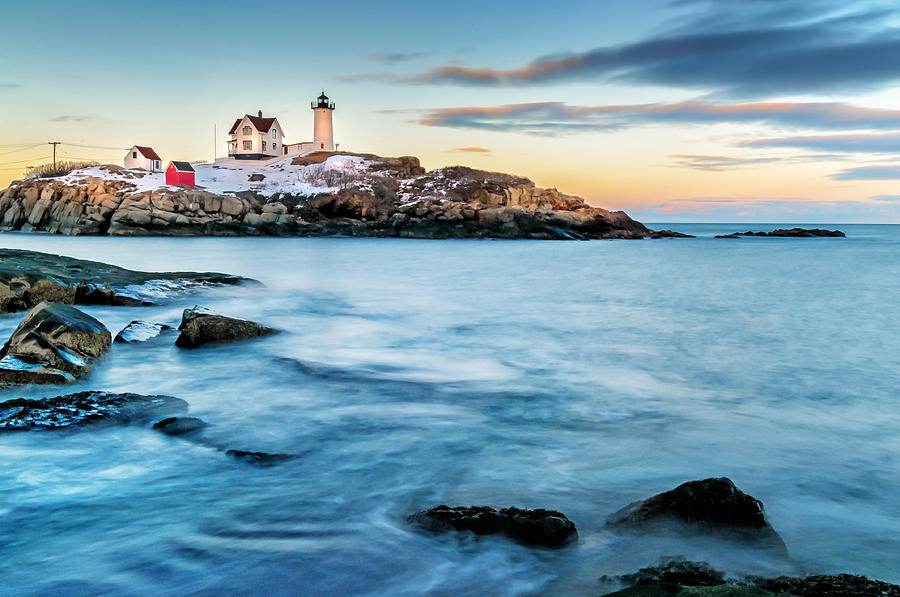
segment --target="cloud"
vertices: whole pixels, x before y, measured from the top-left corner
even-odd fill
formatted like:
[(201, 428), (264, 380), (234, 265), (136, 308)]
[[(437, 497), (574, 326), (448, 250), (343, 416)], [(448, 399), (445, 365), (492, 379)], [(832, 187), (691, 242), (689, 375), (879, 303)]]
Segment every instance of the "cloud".
[[(523, 132), (535, 134), (552, 134), (559, 132), (613, 130), (645, 124), (666, 124), (763, 123), (780, 126), (806, 128), (850, 129), (900, 127), (900, 110), (894, 110), (860, 107), (842, 103), (801, 103), (779, 102), (724, 104), (690, 101), (686, 102), (621, 105), (574, 106), (559, 102), (524, 103), (495, 106), (446, 108), (412, 111), (386, 111), (390, 113), (407, 113), (421, 114), (418, 121), (421, 125)], [(789, 145), (788, 140), (757, 140), (747, 144), (764, 146), (768, 142), (774, 146)], [(812, 137), (798, 137), (793, 139), (815, 139)]]
[(691, 155), (676, 154), (676, 155), (669, 156), (675, 160), (674, 166), (707, 171), (721, 171), (731, 169), (742, 166), (778, 161), (779, 158), (739, 158), (723, 156)]
[(22, 88), (21, 84), (15, 83), (0, 83), (0, 89), (13, 89)]
[(852, 168), (846, 169), (831, 176), (835, 180), (900, 180), (900, 165), (886, 165), (882, 166), (869, 166)]
[(434, 55), (434, 52), (426, 51), (419, 51), (415, 52), (372, 52), (365, 55), (365, 57), (373, 60), (390, 63), (403, 62)]
[(855, 134), (804, 136), (786, 137), (756, 140), (743, 143), (744, 146), (773, 148), (778, 147), (786, 147), (808, 149), (812, 150), (849, 153), (900, 153), (900, 133), (892, 132), (890, 133)]
[(74, 115), (61, 115), (49, 119), (52, 122), (80, 122), (90, 120), (94, 118), (92, 116)]
[(900, 195), (877, 195), (869, 197), (870, 200), (882, 202), (887, 202), (891, 203), (896, 202), (900, 202)]
[(782, 5), (797, 3), (756, 0), (749, 2), (684, 2), (675, 4), (692, 8), (694, 16), (673, 24), (655, 36), (617, 46), (603, 46), (584, 51), (542, 55), (514, 68), (500, 69), (489, 66), (445, 65), (402, 79), (409, 83), (496, 86), (534, 85), (562, 81), (596, 80), (697, 89), (728, 97), (768, 97), (797, 93), (829, 93), (887, 86), (900, 79), (900, 30), (893, 24), (898, 12), (896, 7), (870, 8), (871, 3), (856, 2), (856, 11), (836, 2), (810, 2), (804, 7)]
[(493, 150), (485, 148), (473, 146), (468, 147), (462, 147), (453, 149), (447, 151), (460, 152), (481, 153), (485, 154), (489, 154), (493, 153)]

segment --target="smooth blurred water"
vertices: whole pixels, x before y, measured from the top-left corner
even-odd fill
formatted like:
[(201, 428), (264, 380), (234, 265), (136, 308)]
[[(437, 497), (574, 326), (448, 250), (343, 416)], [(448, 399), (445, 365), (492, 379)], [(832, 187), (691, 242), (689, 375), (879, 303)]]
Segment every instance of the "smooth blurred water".
[[(567, 242), (264, 238), (91, 238), (3, 234), (0, 245), (59, 253), (146, 270), (213, 270), (255, 277), (267, 286), (214, 289), (161, 308), (85, 307), (115, 332), (134, 318), (177, 324), (181, 309), (195, 302), (229, 315), (257, 320), (286, 332), (257, 341), (185, 351), (168, 344), (115, 345), (90, 376), (72, 386), (3, 390), (0, 399), (56, 395), (86, 389), (172, 394), (190, 402), (192, 414), (212, 424), (205, 436), (217, 447), (300, 454), (300, 458), (264, 470), (231, 460), (215, 449), (134, 426), (70, 433), (4, 434), (0, 440), (0, 595), (598, 595), (600, 575), (628, 572), (668, 554), (704, 558), (731, 572), (854, 572), (900, 583), (900, 342), (897, 327), (900, 292), (900, 226), (841, 226), (848, 239), (711, 239), (711, 235), (749, 229), (744, 225), (671, 225), (702, 238), (683, 240)], [(707, 542), (616, 536), (603, 529), (605, 518), (620, 507), (691, 479), (725, 475), (762, 501), (795, 561), (777, 561)], [(500, 538), (420, 534), (405, 523), (406, 514), (442, 503), (556, 508), (579, 526), (579, 543), (560, 550), (530, 549)], [(7, 338), (22, 314), (0, 318), (0, 337)]]

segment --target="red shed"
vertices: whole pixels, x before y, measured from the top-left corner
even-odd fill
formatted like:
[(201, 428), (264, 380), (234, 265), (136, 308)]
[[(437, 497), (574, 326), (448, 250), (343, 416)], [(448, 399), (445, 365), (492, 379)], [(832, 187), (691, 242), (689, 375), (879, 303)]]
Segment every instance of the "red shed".
[(166, 171), (166, 185), (186, 185), (195, 186), (195, 171), (189, 163), (180, 161), (171, 161)]

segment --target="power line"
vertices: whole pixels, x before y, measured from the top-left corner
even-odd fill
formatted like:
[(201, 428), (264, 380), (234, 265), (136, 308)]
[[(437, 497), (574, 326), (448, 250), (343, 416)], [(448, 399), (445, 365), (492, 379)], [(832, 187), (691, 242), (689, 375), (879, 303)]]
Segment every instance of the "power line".
[(77, 144), (73, 143), (64, 142), (61, 144), (68, 146), (84, 148), (92, 149), (111, 150), (115, 150), (126, 151), (130, 148), (115, 147), (105, 146), (97, 146), (81, 144)]
[(7, 155), (15, 153), (19, 153), (23, 151), (26, 151), (33, 148), (43, 145), (43, 143), (39, 143), (33, 145), (27, 146), (20, 149), (15, 150), (2, 153), (0, 153), (0, 156)]
[(25, 163), (30, 162), (41, 160), (47, 160), (52, 158), (52, 156), (46, 156), (44, 157), (34, 158), (23, 160), (8, 162), (4, 162), (0, 163), (0, 166), (5, 166), (9, 165)]

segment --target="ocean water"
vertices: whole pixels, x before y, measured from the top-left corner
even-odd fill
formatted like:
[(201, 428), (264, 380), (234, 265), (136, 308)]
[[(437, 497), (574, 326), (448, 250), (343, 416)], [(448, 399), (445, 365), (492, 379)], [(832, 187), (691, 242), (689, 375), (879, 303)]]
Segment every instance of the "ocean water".
[[(53, 252), (140, 269), (220, 271), (254, 277), (266, 286), (212, 289), (160, 307), (85, 307), (115, 333), (134, 318), (177, 324), (182, 308), (196, 304), (280, 328), (283, 334), (245, 343), (181, 351), (168, 342), (114, 346), (88, 377), (71, 386), (3, 390), (0, 398), (51, 396), (86, 389), (170, 394), (190, 402), (192, 414), (209, 422), (206, 445), (163, 436), (142, 425), (63, 433), (0, 434), (0, 595), (285, 595), (460, 596), (597, 595), (614, 588), (598, 578), (628, 572), (669, 555), (702, 558), (731, 573), (853, 572), (900, 583), (900, 226), (840, 226), (849, 238), (713, 240), (712, 235), (773, 225), (663, 225), (700, 236), (685, 240), (568, 242), (265, 238), (86, 238), (4, 233), (0, 246)], [(768, 518), (789, 547), (789, 560), (700, 539), (617, 535), (603, 528), (606, 517), (625, 505), (693, 479), (724, 475), (765, 503)], [(567, 514), (580, 529), (577, 543), (556, 551), (525, 547), (501, 538), (422, 534), (405, 523), (407, 514), (442, 503), (555, 508)], [(299, 454), (298, 459), (260, 469), (225, 457), (218, 447)], [(22, 314), (0, 317), (0, 337), (8, 338)]]

